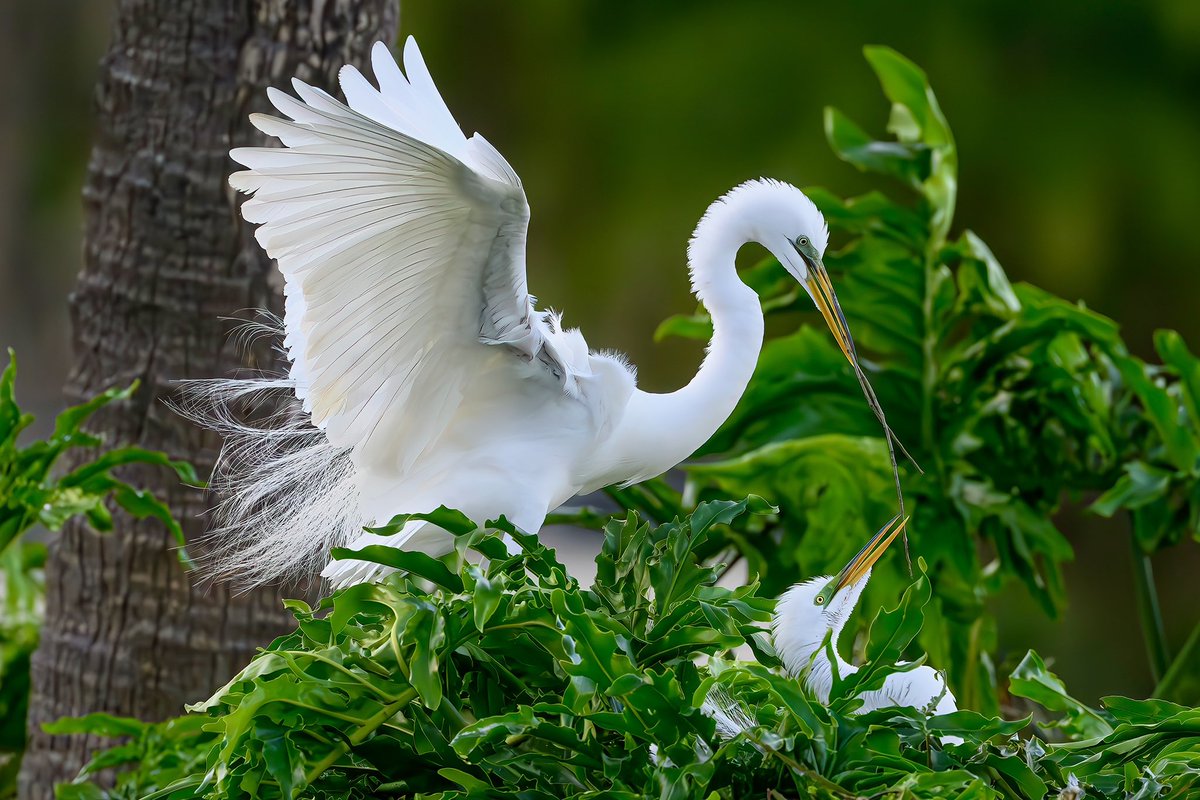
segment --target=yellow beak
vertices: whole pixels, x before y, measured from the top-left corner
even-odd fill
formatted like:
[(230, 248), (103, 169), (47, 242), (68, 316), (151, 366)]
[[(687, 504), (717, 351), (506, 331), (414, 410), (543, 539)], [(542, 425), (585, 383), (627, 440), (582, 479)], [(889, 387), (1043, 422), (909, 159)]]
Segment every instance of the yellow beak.
[(838, 575), (834, 588), (834, 595), (842, 589), (859, 581), (880, 557), (892, 542), (904, 529), (909, 519), (907, 516), (902, 520), (898, 515), (880, 529)]
[(823, 263), (819, 260), (810, 260), (806, 287), (834, 336), (840, 349), (857, 371), (858, 365), (854, 343), (847, 323)]
[[(920, 468), (890, 428), (883, 409), (861, 366), (858, 361), (854, 342), (827, 272), (821, 260), (804, 256), (808, 269), (804, 284), (831, 331), (840, 349), (850, 363), (870, 407), (884, 429), (890, 452), (894, 444), (914, 465), (920, 473)], [(892, 463), (896, 479), (898, 498), (900, 495), (899, 478), (893, 454)], [(903, 513), (903, 502), (901, 498), (900, 509)]]

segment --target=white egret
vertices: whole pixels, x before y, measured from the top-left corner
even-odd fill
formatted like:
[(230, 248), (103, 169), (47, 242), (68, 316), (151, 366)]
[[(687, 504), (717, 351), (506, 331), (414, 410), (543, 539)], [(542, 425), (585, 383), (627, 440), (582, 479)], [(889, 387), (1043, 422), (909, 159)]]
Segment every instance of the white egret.
[[(772, 622), (773, 644), (789, 674), (803, 680), (811, 693), (822, 702), (828, 702), (833, 683), (834, 666), (841, 679), (857, 671), (857, 667), (845, 661), (837, 652), (838, 638), (869, 579), (873, 565), (902, 530), (907, 522), (896, 517), (876, 533), (855, 557), (835, 576), (822, 576), (794, 585), (779, 598)], [(928, 666), (922, 665), (907, 671), (889, 675), (880, 689), (862, 693), (862, 713), (885, 707), (912, 706), (930, 715), (948, 713), (957, 709), (956, 701), (940, 673)], [(826, 648), (827, 637), (831, 639), (832, 647)], [(834, 662), (828, 657), (832, 650)]]
[[(537, 311), (526, 284), (525, 253), (529, 208), (518, 174), (481, 135), (464, 136), (435, 86), (412, 38), (404, 45), (404, 73), (382, 42), (371, 53), (378, 89), (350, 65), (339, 76), (348, 105), (296, 79), (293, 96), (271, 88), (270, 101), (287, 119), (255, 114), (252, 124), (283, 143), (284, 148), (235, 148), (230, 156), (247, 168), (231, 176), (230, 185), (252, 196), (241, 209), (285, 279), (284, 347), (292, 365), (285, 378), (226, 381), (206, 391), (219, 406), (269, 388), (294, 392), (304, 410), (271, 431), (244, 426), (226, 413), (225, 540), (213, 567), (249, 583), (309, 569), (333, 547), (378, 543), (437, 553), (449, 547), (444, 531), (417, 520), (385, 539), (361, 530), (404, 512), (427, 512), (445, 504), (480, 522), (503, 515), (524, 530), (537, 532), (547, 514), (575, 494), (658, 476), (692, 454), (731, 413), (750, 379), (763, 339), (764, 319), (757, 295), (738, 278), (734, 257), (745, 243), (762, 244), (812, 297), (883, 421), (856, 361), (854, 344), (822, 261), (829, 233), (821, 213), (800, 190), (775, 180), (752, 180), (727, 193), (706, 211), (687, 249), (692, 288), (712, 317), (714, 333), (703, 364), (685, 388), (659, 395), (637, 389), (634, 368), (620, 355), (590, 351), (580, 331), (563, 329), (559, 314)], [(322, 573), (338, 584), (374, 579), (381, 569), (371, 564), (340, 560)]]

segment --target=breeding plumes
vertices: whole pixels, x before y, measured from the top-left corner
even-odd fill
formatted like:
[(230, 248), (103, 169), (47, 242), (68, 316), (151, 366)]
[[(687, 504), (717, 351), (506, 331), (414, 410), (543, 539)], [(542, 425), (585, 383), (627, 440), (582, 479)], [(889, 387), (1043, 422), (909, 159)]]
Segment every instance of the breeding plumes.
[[(227, 494), (212, 569), (248, 584), (315, 568), (333, 546), (389, 545), (438, 553), (449, 547), (447, 535), (432, 524), (413, 520), (392, 536), (380, 537), (361, 530), (402, 513), (427, 512), (445, 504), (480, 522), (504, 516), (522, 529), (537, 532), (547, 513), (576, 494), (657, 476), (691, 455), (731, 413), (751, 377), (763, 339), (764, 318), (757, 295), (738, 278), (734, 255), (747, 242), (763, 245), (810, 294), (887, 428), (856, 361), (853, 341), (822, 261), (829, 235), (822, 214), (800, 190), (775, 180), (750, 180), (719, 199), (704, 214), (687, 249), (692, 288), (713, 318), (714, 333), (702, 366), (687, 386), (665, 395), (641, 391), (632, 366), (620, 355), (590, 351), (580, 331), (564, 328), (557, 314), (537, 310), (526, 284), (525, 247), (530, 211), (520, 179), (506, 160), (481, 135), (464, 136), (436, 88), (412, 38), (404, 47), (404, 72), (382, 43), (374, 46), (372, 64), (378, 88), (349, 65), (339, 75), (346, 102), (296, 80), (293, 96), (271, 88), (269, 100), (285, 119), (255, 113), (252, 124), (285, 146), (237, 148), (230, 155), (247, 168), (231, 176), (231, 186), (252, 196), (241, 210), (285, 278), (284, 348), (291, 365), (287, 377), (220, 382), (201, 391), (229, 440), (217, 483)], [(280, 390), (294, 394), (301, 408), (271, 431), (240, 424), (229, 403)], [(337, 585), (374, 579), (384, 569), (374, 564), (339, 560), (322, 572)]]
[[(844, 660), (837, 651), (838, 638), (870, 578), (871, 568), (908, 522), (897, 517), (877, 532), (858, 554), (835, 576), (822, 576), (794, 585), (779, 598), (772, 622), (773, 644), (788, 673), (804, 682), (809, 691), (821, 702), (828, 702), (833, 683), (834, 670), (842, 678), (857, 671), (857, 667)], [(957, 709), (956, 701), (939, 672), (923, 664), (910, 670), (889, 675), (880, 689), (861, 693), (861, 713), (885, 707), (911, 706), (930, 714), (945, 714)]]

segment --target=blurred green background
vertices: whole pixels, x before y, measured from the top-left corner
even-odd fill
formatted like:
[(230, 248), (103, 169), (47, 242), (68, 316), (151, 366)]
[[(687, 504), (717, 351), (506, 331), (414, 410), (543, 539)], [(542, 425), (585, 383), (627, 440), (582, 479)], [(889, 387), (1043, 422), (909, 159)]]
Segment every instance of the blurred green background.
[[(866, 179), (832, 157), (822, 138), (822, 107), (834, 103), (871, 131), (882, 131), (888, 109), (860, 53), (863, 43), (890, 44), (926, 68), (957, 137), (962, 168), (957, 229), (970, 226), (986, 240), (1014, 278), (1031, 282), (1117, 318), (1133, 351), (1150, 358), (1152, 330), (1170, 326), (1200, 347), (1200, 223), (1200, 3), (1190, 0), (928, 3), (673, 2), (635, 3), (540, 0), (503, 4), (461, 0), (402, 0), (402, 34), (416, 36), (444, 96), (464, 129), (483, 131), (522, 175), (532, 208), (529, 284), (544, 304), (567, 310), (566, 322), (583, 328), (592, 346), (622, 349), (639, 365), (642, 386), (655, 391), (679, 386), (697, 365), (700, 349), (680, 341), (654, 345), (651, 332), (664, 316), (692, 309), (683, 265), (686, 239), (708, 203), (735, 184), (761, 174), (850, 195), (866, 188)], [(46, 0), (5, 6), (0, 19), (0, 346), (14, 346), (23, 359), (22, 402), (41, 416), (58, 409), (69, 356), (65, 299), (80, 263), (80, 188), (90, 145), (92, 82), (108, 37), (112, 0)], [(1049, 621), (1016, 588), (1000, 609), (1003, 647), (1010, 658), (1036, 646), (1084, 700), (1115, 692), (1144, 696), (1152, 687), (1143, 654), (1122, 524), (1066, 512), (1079, 559), (1067, 570), (1072, 604), (1061, 620)], [(1189, 542), (1156, 562), (1171, 642), (1177, 648), (1196, 618), (1197, 547)]]

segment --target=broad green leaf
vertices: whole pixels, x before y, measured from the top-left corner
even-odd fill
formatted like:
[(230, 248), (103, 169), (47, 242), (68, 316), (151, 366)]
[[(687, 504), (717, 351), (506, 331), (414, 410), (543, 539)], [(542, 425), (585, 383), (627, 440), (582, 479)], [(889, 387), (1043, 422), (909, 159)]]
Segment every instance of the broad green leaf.
[(92, 735), (114, 737), (139, 735), (146, 729), (146, 723), (133, 718), (116, 716), (98, 712), (79, 717), (66, 717), (43, 725), (43, 730), (50, 734), (59, 735), (87, 733)]
[(1112, 731), (1112, 727), (1095, 711), (1071, 697), (1060, 679), (1047, 669), (1041, 658), (1034, 651), (1029, 651), (1011, 675), (1009, 689), (1012, 694), (1029, 699), (1051, 711), (1064, 713), (1064, 718), (1056, 724), (1068, 735), (1082, 737), (1104, 736)]
[(919, 188), (931, 172), (931, 151), (918, 143), (875, 141), (841, 112), (834, 108), (825, 108), (825, 125), (826, 135), (831, 147), (839, 157), (865, 171), (872, 171), (892, 176), (913, 188)]
[(395, 516), (384, 526), (366, 528), (369, 532), (382, 536), (393, 535), (400, 532), (409, 520), (419, 520), (429, 522), (453, 534), (468, 534), (477, 528), (476, 524), (460, 512), (442, 506), (432, 512), (401, 514)]
[(1106, 517), (1112, 517), (1117, 511), (1136, 509), (1161, 498), (1169, 487), (1171, 472), (1137, 461), (1124, 465), (1124, 473), (1112, 488), (1091, 504), (1091, 511)]
[(424, 578), (453, 591), (462, 591), (463, 585), (461, 578), (451, 572), (444, 563), (420, 551), (409, 551), (383, 545), (368, 545), (357, 550), (337, 547), (331, 549), (331, 556), (336, 560), (359, 560), (379, 564)]

